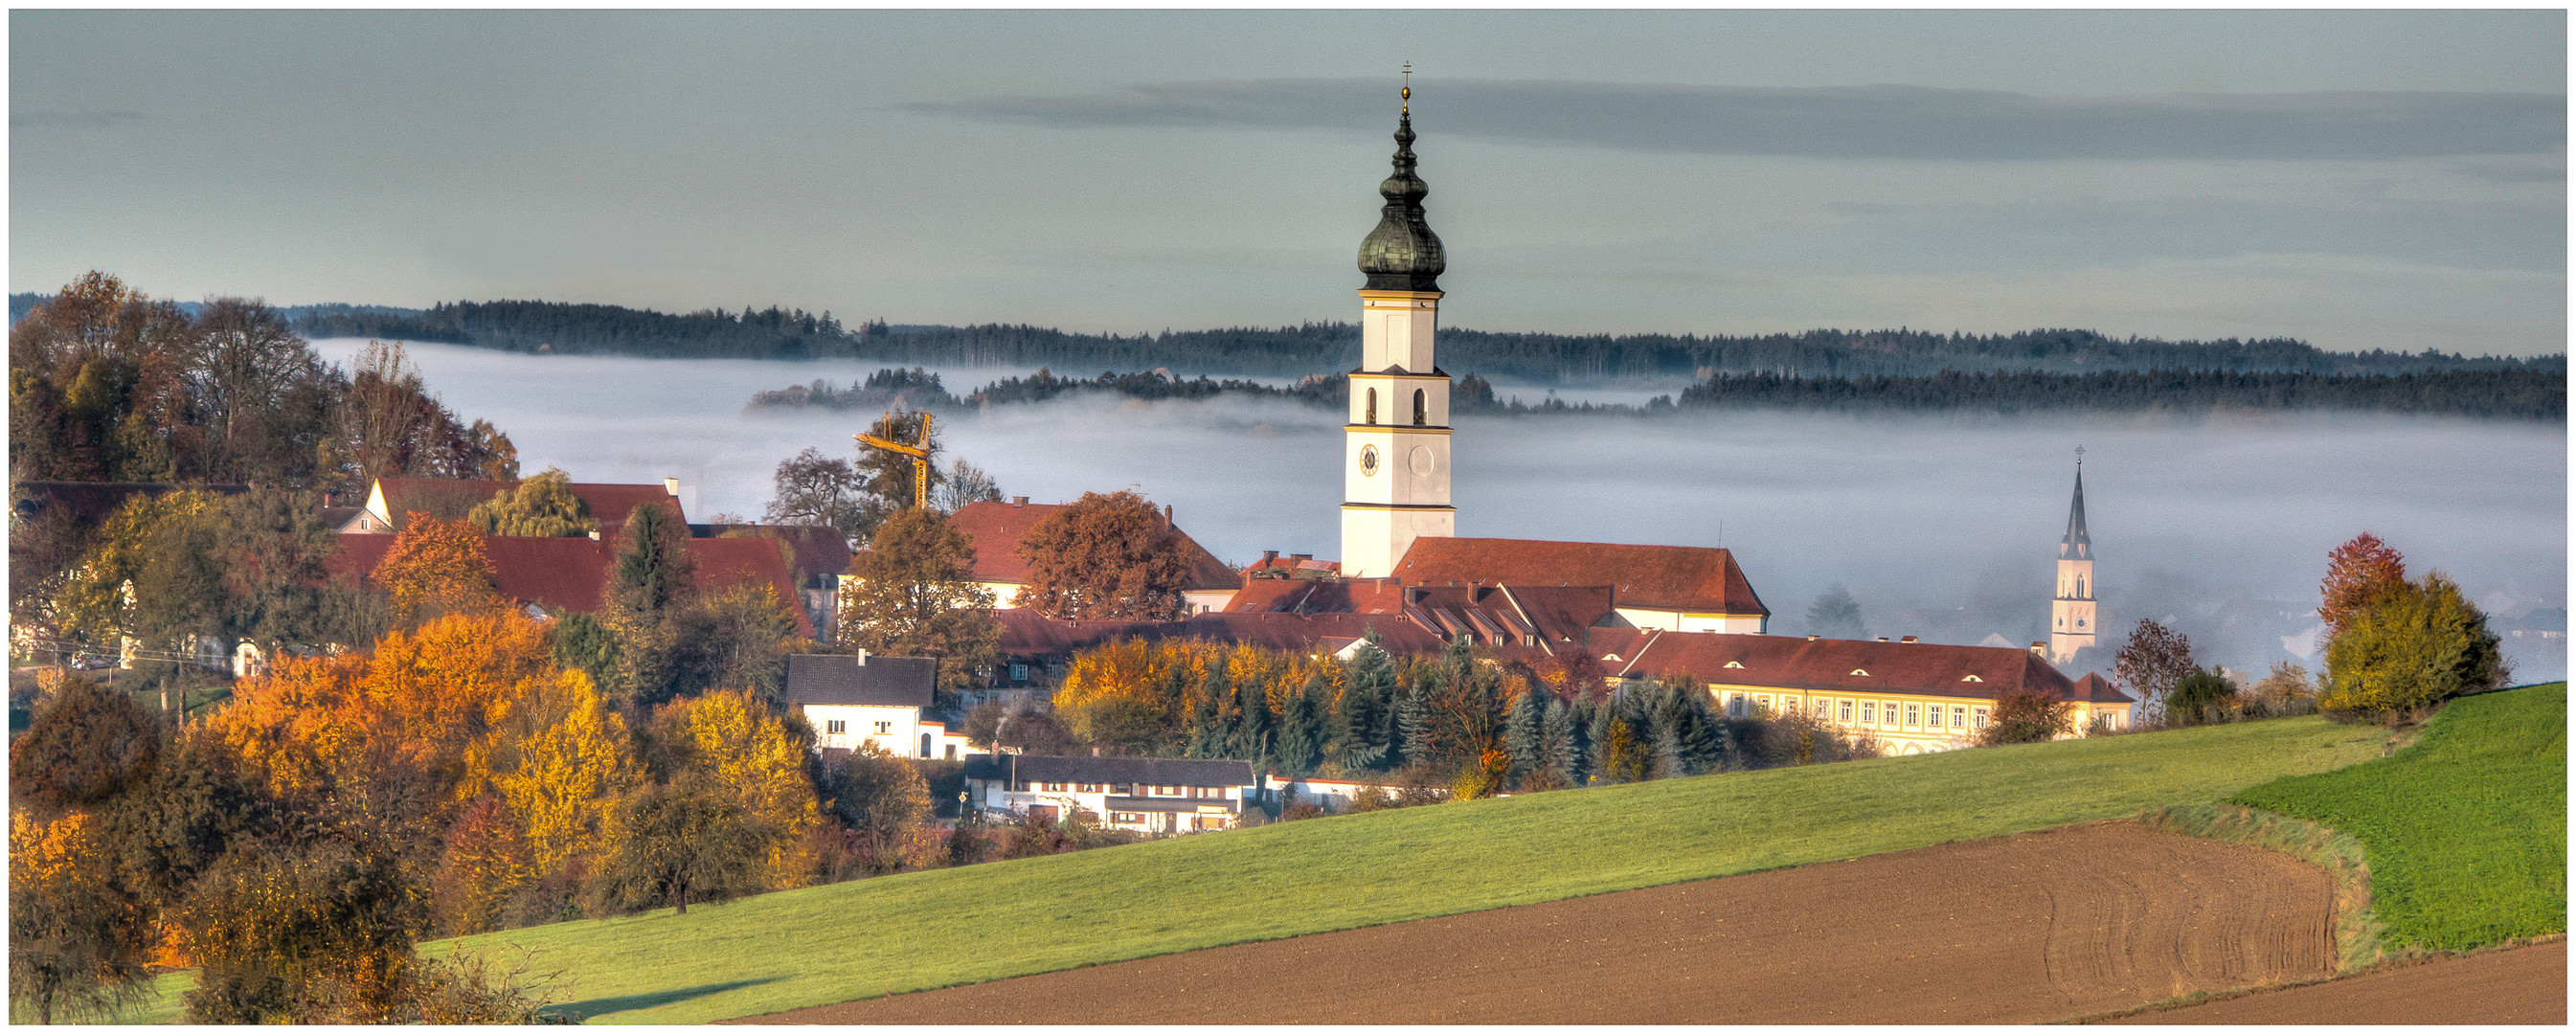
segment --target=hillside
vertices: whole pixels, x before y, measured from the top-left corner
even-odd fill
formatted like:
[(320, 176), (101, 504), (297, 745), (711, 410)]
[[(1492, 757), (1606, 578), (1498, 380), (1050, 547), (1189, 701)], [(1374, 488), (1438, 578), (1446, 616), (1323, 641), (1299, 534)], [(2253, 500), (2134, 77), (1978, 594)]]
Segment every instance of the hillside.
[(695, 1022), (1174, 952), (1813, 863), (2133, 814), (2149, 804), (2211, 801), (2282, 775), (2330, 770), (2377, 755), (2386, 733), (2309, 718), (1918, 757), (1708, 776), (1313, 820), (1014, 862), (923, 872), (799, 890), (673, 915), (568, 923), (463, 939), (470, 948), (520, 944), (572, 980), (568, 1008), (612, 1022)]

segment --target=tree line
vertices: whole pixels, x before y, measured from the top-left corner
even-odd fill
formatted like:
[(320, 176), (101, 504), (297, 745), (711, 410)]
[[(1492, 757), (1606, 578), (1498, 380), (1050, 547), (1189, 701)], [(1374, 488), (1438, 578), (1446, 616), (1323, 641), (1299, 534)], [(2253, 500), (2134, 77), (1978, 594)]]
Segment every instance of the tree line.
[(2162, 411), (2189, 413), (2239, 409), (2277, 411), (2328, 410), (2519, 419), (2565, 420), (2566, 377), (2562, 370), (2511, 368), (2430, 370), (2401, 374), (2170, 369), (2076, 373), (1946, 370), (1930, 376), (1792, 377), (1774, 373), (1720, 374), (1684, 390), (1675, 404), (1679, 409), (1755, 408), (1872, 412), (1980, 412), (2009, 414), (2074, 410), (2099, 412)]
[[(280, 310), (307, 336), (446, 342), (512, 350), (684, 357), (880, 359), (905, 364), (1136, 369), (1184, 367), (1273, 376), (1344, 370), (1358, 361), (1360, 333), (1356, 323), (1314, 320), (1294, 326), (1087, 334), (1031, 325), (892, 326), (879, 319), (848, 328), (832, 316), (776, 306), (670, 314), (621, 306), (529, 301), (445, 302), (427, 309), (331, 304)], [(1946, 370), (2081, 372), (2170, 368), (2331, 374), (2398, 373), (2435, 369), (2566, 369), (2565, 356), (2473, 357), (2435, 352), (2330, 352), (2290, 338), (2169, 341), (2066, 328), (2045, 328), (1997, 334), (1939, 333), (1908, 328), (1865, 330), (1829, 328), (1763, 335), (1569, 334), (1443, 328), (1440, 342), (1451, 367), (1546, 383), (1769, 372), (1789, 377), (1923, 376)], [(44, 304), (46, 295), (12, 295), (13, 314)]]

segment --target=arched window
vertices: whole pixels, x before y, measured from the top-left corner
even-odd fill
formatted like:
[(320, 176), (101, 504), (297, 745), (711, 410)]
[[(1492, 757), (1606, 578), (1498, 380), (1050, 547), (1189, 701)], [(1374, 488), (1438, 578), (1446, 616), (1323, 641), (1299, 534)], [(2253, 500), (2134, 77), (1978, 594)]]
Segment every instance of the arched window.
[(933, 735), (924, 731), (921, 735), (921, 757), (928, 758), (932, 756), (933, 744)]
[(2078, 575), (2076, 581), (2076, 598), (2080, 599), (2085, 598), (2085, 579), (2082, 575)]
[(1418, 426), (1424, 426), (1427, 422), (1427, 397), (1425, 391), (1417, 388), (1413, 397), (1413, 425)]
[(1372, 425), (1377, 423), (1378, 403), (1378, 394), (1375, 387), (1367, 388), (1365, 415), (1365, 423)]

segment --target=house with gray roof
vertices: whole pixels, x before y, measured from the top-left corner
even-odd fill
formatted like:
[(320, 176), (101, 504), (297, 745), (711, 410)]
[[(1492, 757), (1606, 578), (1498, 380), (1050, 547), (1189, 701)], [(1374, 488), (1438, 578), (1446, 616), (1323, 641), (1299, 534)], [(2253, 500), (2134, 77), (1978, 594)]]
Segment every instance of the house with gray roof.
[(816, 748), (828, 762), (870, 743), (897, 756), (912, 758), (958, 758), (969, 749), (963, 736), (950, 733), (944, 721), (930, 716), (937, 676), (936, 659), (873, 655), (863, 649), (854, 655), (789, 655), (785, 695), (788, 706), (802, 712), (816, 732)]

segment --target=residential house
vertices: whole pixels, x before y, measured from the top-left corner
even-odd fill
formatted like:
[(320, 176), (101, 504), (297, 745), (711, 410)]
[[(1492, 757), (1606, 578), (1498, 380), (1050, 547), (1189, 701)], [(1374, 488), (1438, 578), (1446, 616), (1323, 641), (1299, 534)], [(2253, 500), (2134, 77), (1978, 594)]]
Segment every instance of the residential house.
[(846, 539), (838, 529), (823, 525), (795, 525), (714, 523), (690, 525), (695, 538), (763, 538), (782, 543), (787, 561), (798, 588), (799, 598), (820, 640), (831, 641), (837, 622), (837, 603), (840, 580), (847, 573), (853, 554)]
[(1170, 833), (1225, 829), (1240, 824), (1247, 802), (1257, 799), (1260, 785), (1249, 761), (1233, 760), (1102, 757), (1051, 757), (1004, 754), (971, 757), (964, 770), (971, 802), (982, 811), (1060, 819), (1075, 811), (1089, 812), (1107, 827), (1149, 833)]
[(949, 732), (946, 721), (930, 717), (937, 679), (936, 659), (873, 656), (863, 650), (854, 655), (789, 655), (784, 696), (790, 707), (801, 711), (816, 733), (816, 749), (828, 762), (868, 744), (906, 758), (958, 758), (969, 749), (963, 736)]
[[(516, 604), (535, 604), (554, 612), (598, 613), (604, 603), (619, 546), (613, 541), (566, 537), (550, 538), (485, 536), (481, 540), (500, 595)], [(747, 584), (767, 587), (795, 613), (798, 635), (810, 638), (815, 634), (803, 608), (792, 605), (799, 598), (792, 575), (775, 542), (758, 539), (690, 539), (685, 546), (694, 563), (693, 585), (703, 592)], [(395, 537), (354, 533), (341, 539), (342, 548), (326, 560), (326, 570), (334, 577), (363, 578), (371, 574), (391, 550)]]
[[(405, 513), (417, 511), (445, 517), (461, 517), (474, 506), (513, 488), (519, 483), (510, 481), (380, 477), (370, 489), (361, 513), (339, 530), (355, 534), (395, 534)], [(687, 523), (681, 501), (682, 488), (677, 478), (666, 478), (661, 484), (571, 483), (567, 486), (597, 524), (597, 538), (614, 542), (624, 523), (637, 506), (663, 507), (675, 523)]]

